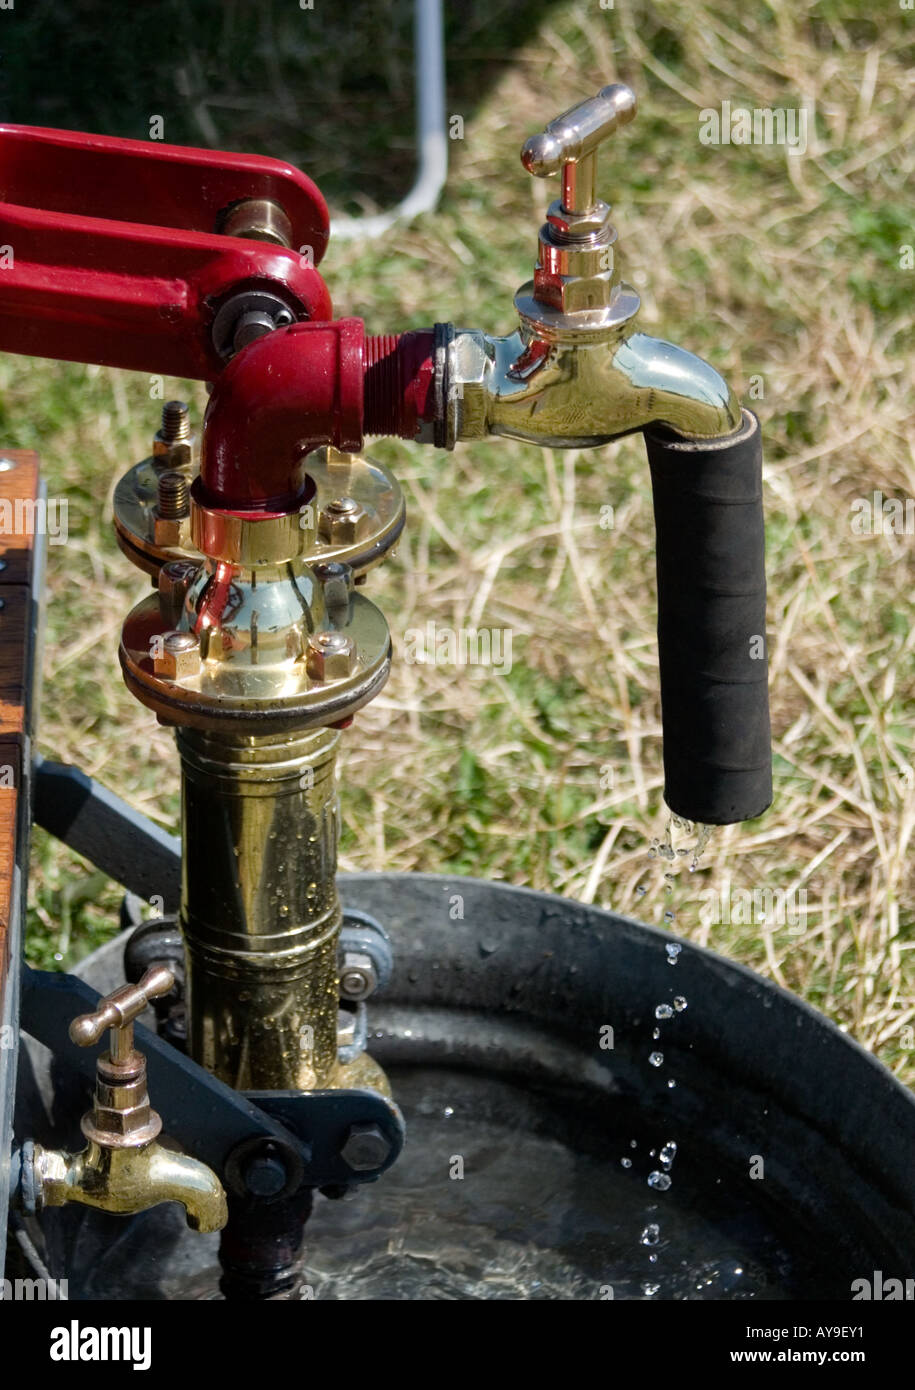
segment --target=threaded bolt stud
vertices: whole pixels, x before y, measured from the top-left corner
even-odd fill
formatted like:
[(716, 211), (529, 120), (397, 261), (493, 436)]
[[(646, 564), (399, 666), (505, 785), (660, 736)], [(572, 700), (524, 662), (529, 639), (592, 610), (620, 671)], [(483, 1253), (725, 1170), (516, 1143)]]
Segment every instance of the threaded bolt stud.
[(159, 475), (157, 504), (159, 516), (164, 520), (179, 520), (189, 516), (190, 484), (186, 476), (177, 470), (168, 470)]

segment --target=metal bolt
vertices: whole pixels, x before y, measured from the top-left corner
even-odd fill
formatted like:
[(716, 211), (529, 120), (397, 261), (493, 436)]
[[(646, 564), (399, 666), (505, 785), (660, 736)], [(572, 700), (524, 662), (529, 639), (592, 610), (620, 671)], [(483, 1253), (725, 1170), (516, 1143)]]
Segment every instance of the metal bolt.
[(345, 951), (340, 972), (339, 980), (341, 997), (351, 1001), (361, 1001), (369, 997), (377, 987), (378, 979), (374, 964), (370, 955)]
[(327, 503), (324, 510), (335, 515), (348, 515), (360, 510), (359, 504), (355, 499), (346, 496), (334, 499)]
[(223, 235), (259, 240), (291, 248), (293, 235), (291, 223), (283, 208), (273, 200), (262, 198), (246, 198), (223, 212), (217, 224), (217, 231)]
[(168, 462), (174, 467), (190, 466), (192, 460), (193, 436), (190, 426), (188, 405), (180, 400), (164, 402), (160, 428), (153, 437), (153, 455), (163, 462)]
[(354, 1172), (365, 1172), (380, 1167), (389, 1155), (392, 1146), (376, 1123), (358, 1123), (350, 1126), (348, 1136), (341, 1150), (341, 1157)]
[(356, 499), (348, 496), (341, 496), (326, 503), (321, 510), (318, 520), (318, 534), (320, 539), (328, 543), (337, 544), (350, 544), (357, 540), (368, 524), (368, 514)]
[(188, 478), (181, 472), (174, 470), (168, 470), (159, 475), (157, 506), (160, 517), (166, 520), (179, 520), (188, 516), (190, 507), (190, 486)]
[(160, 434), (163, 442), (172, 443), (190, 438), (189, 410), (187, 404), (179, 400), (167, 401), (163, 406)]
[(355, 663), (356, 648), (353, 640), (344, 633), (336, 631), (322, 631), (310, 634), (306, 656), (306, 672), (312, 680), (323, 682), (345, 679), (352, 673)]
[(161, 654), (154, 656), (154, 668), (157, 674), (177, 680), (183, 677), (197, 674), (200, 670), (201, 658), (198, 640), (192, 633), (171, 631), (163, 634), (162, 650)]
[(287, 1184), (287, 1172), (281, 1158), (271, 1151), (269, 1147), (251, 1157), (245, 1166), (243, 1175), (246, 1188), (254, 1195), (262, 1197), (276, 1196)]
[(257, 339), (273, 331), (276, 325), (272, 316), (265, 312), (256, 310), (244, 314), (240, 317), (234, 331), (233, 340), (233, 348), (237, 352)]

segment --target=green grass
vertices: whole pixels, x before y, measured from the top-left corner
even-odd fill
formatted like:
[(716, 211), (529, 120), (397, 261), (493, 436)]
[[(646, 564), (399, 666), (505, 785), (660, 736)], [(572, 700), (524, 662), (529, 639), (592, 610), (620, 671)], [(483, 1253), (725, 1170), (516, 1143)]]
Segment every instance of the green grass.
[[(521, 142), (550, 117), (611, 79), (637, 88), (641, 114), (602, 155), (601, 189), (614, 205), (626, 275), (643, 293), (643, 327), (708, 357), (744, 395), (759, 377), (765, 442), (776, 803), (759, 822), (717, 832), (697, 873), (668, 882), (647, 848), (663, 831), (652, 513), (646, 461), (638, 439), (575, 456), (500, 441), (441, 454), (381, 440), (370, 451), (394, 469), (406, 489), (411, 522), (396, 556), (369, 582), (401, 652), (405, 630), (427, 622), (512, 629), (514, 666), (506, 677), (397, 661), (389, 686), (345, 736), (342, 867), (472, 873), (567, 894), (657, 921), (674, 911), (676, 930), (774, 977), (828, 1013), (910, 1082), (915, 1081), (912, 836), (915, 823), (913, 537), (853, 537), (848, 512), (855, 496), (915, 496), (915, 398), (911, 372), (914, 272), (900, 269), (899, 245), (915, 242), (910, 190), (915, 162), (915, 16), (888, 6), (875, 21), (864, 3), (697, 4), (491, 3), (449, 7), (449, 109), (466, 120), (439, 210), (375, 244), (331, 246), (323, 266), (338, 312), (364, 315), (370, 332), (395, 331), (442, 319), (507, 333), (515, 287), (528, 276), (549, 188), (530, 181), (517, 160)], [(116, 42), (135, 58), (105, 68), (91, 7), (38, 4), (6, 15), (6, 117), (143, 137), (150, 113), (165, 113), (167, 138), (291, 157), (315, 177), (339, 213), (392, 204), (412, 179), (409, 5), (360, 6), (358, 25), (326, 6), (156, 5), (125, 12)], [(50, 551), (42, 749), (78, 763), (175, 829), (178, 773), (171, 739), (122, 689), (115, 659), (120, 621), (145, 588), (110, 537), (110, 493), (117, 477), (146, 452), (158, 410), (143, 376), (5, 357), (0, 362), (3, 444), (39, 448), (51, 493), (69, 496), (71, 544)], [(35, 961), (68, 963), (116, 929), (118, 892), (73, 855), (36, 834), (28, 951)], [(813, 100), (816, 136), (803, 158), (753, 146), (704, 147), (697, 138), (699, 110), (721, 104), (793, 105)], [(809, 928), (799, 937), (778, 926), (703, 924), (697, 895), (730, 880), (735, 888), (805, 889)], [(165, 392), (191, 400), (198, 420), (206, 399), (202, 386), (169, 380)], [(599, 525), (605, 504), (616, 509), (614, 530)]]

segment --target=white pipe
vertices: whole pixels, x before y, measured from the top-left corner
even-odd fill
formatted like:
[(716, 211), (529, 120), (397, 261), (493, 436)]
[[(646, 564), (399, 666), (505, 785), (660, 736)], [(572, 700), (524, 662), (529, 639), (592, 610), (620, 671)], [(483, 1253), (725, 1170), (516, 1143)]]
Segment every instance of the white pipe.
[(331, 223), (331, 236), (338, 239), (378, 238), (399, 221), (412, 218), (435, 207), (447, 176), (448, 150), (445, 111), (445, 75), (442, 0), (415, 0), (414, 23), (414, 59), (416, 102), (416, 125), (419, 165), (416, 181), (406, 197), (394, 208), (378, 215), (356, 218), (335, 219)]

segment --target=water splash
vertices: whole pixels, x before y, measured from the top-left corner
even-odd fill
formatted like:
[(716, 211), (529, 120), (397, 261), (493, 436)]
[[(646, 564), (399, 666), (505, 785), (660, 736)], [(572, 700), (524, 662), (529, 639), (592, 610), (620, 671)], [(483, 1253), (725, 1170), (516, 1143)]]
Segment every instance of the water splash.
[(645, 1246), (653, 1246), (658, 1243), (660, 1236), (660, 1226), (656, 1223), (649, 1223), (643, 1230), (640, 1237), (640, 1243)]
[(664, 1020), (673, 1017), (674, 1010), (672, 1006), (665, 1003), (661, 1003), (656, 1006), (655, 1011), (655, 1017), (659, 1020)]
[(680, 994), (673, 999), (673, 1008), (677, 1013), (684, 1011), (688, 1007), (688, 1003), (685, 997)]
[(672, 966), (676, 965), (679, 956), (682, 950), (682, 946), (677, 943), (666, 943), (667, 963)]
[(656, 1190), (663, 1191), (668, 1190), (672, 1184), (672, 1179), (668, 1173), (655, 1170), (650, 1173), (647, 1179), (647, 1184), (652, 1188)]
[(677, 1146), (676, 1142), (671, 1140), (666, 1142), (662, 1148), (659, 1155), (661, 1164), (668, 1169), (673, 1164), (677, 1151)]

